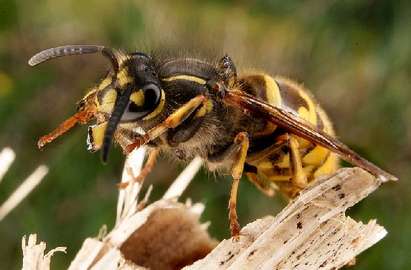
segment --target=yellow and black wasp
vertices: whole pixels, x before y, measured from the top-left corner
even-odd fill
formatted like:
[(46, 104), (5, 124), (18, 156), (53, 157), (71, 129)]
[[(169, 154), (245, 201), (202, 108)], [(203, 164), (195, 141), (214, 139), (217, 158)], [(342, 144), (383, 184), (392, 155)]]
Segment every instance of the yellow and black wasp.
[(276, 188), (292, 198), (319, 176), (332, 173), (338, 168), (339, 157), (370, 172), (384, 181), (396, 178), (358, 155), (334, 137), (333, 127), (325, 112), (306, 89), (293, 81), (280, 77), (274, 77), (261, 72), (237, 75), (236, 67), (230, 57), (225, 56), (214, 64), (192, 58), (174, 58), (159, 59), (140, 52), (128, 53), (102, 46), (88, 45), (68, 45), (42, 51), (31, 58), (28, 63), (33, 66), (50, 59), (63, 56), (100, 53), (109, 59), (112, 67), (107, 75), (97, 86), (93, 87), (79, 103), (77, 113), (49, 134), (40, 138), (37, 146), (41, 148), (77, 124), (93, 122), (88, 131), (88, 146), (91, 151), (102, 150), (102, 159), (106, 162), (113, 137), (126, 153), (145, 144), (151, 149), (148, 160), (142, 172), (141, 179), (151, 170), (160, 151), (166, 152), (184, 161), (192, 160), (196, 155), (202, 157), (209, 169), (229, 172), (233, 179), (229, 202), (229, 215), (231, 234), (237, 238), (241, 227), (237, 221), (236, 202), (239, 180), (243, 174), (267, 195), (273, 195)]

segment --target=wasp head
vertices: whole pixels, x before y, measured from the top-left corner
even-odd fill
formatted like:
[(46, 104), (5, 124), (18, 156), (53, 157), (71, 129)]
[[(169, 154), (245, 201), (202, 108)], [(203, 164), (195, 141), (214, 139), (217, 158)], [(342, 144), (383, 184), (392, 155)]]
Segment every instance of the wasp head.
[(107, 76), (82, 99), (79, 104), (77, 113), (62, 123), (59, 127), (49, 134), (40, 138), (38, 144), (40, 148), (47, 144), (73, 127), (78, 123), (83, 124), (95, 119), (97, 123), (89, 127), (89, 150), (95, 151), (101, 148), (103, 161), (107, 160), (109, 150), (115, 133), (118, 128), (119, 124), (125, 124), (147, 119), (158, 113), (160, 102), (164, 96), (159, 80), (155, 71), (155, 67), (151, 57), (143, 53), (137, 53), (127, 54), (120, 51), (101, 46), (89, 45), (68, 45), (49, 49), (42, 51), (35, 55), (29, 60), (29, 64), (33, 66), (54, 58), (71, 55), (99, 53), (106, 57), (110, 60), (112, 67)]

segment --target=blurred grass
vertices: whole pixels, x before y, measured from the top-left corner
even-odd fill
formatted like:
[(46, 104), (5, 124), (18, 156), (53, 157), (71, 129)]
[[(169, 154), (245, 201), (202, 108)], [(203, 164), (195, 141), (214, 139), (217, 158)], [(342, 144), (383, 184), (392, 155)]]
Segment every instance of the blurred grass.
[[(101, 164), (98, 154), (88, 154), (85, 149), (86, 128), (78, 128), (41, 152), (36, 149), (36, 140), (74, 112), (76, 102), (105, 72), (107, 64), (101, 57), (89, 56), (60, 59), (31, 70), (26, 63), (29, 57), (40, 49), (65, 44), (94, 43), (132, 50), (166, 50), (179, 55), (189, 52), (213, 59), (225, 52), (231, 55), (240, 69), (255, 68), (295, 78), (312, 90), (331, 116), (341, 139), (366, 157), (399, 176), (401, 182), (388, 184), (350, 211), (353, 216), (364, 221), (375, 216), (390, 231), (386, 239), (359, 257), (356, 269), (409, 269), (411, 262), (409, 244), (411, 240), (410, 192), (411, 130), (410, 124), (411, 76), (411, 4), (406, 1), (374, 1), (370, 0), (326, 1), (273, 1), (265, 0), (243, 1), (92, 1), (44, 0), (36, 1), (0, 0), (0, 148), (9, 144), (17, 151), (17, 160), (0, 187), (0, 201), (4, 200), (23, 178), (42, 162), (50, 166), (50, 173), (38, 189), (0, 224), (0, 269), (19, 269), (21, 265), (20, 237), (34, 231), (51, 246), (68, 246), (68, 255), (58, 255), (54, 257), (53, 269), (63, 269), (73, 257), (85, 237), (96, 234), (102, 224), (113, 225), (117, 192), (114, 184), (119, 180), (123, 158), (119, 151), (113, 151), (108, 165)], [(204, 220), (211, 220), (211, 233), (218, 238), (227, 237), (228, 231), (226, 207), (230, 180), (224, 177), (215, 177), (204, 171), (187, 191), (186, 196), (207, 203)], [(240, 186), (239, 213), (242, 224), (261, 216), (278, 212), (285, 203), (281, 198), (267, 199), (245, 180)], [(170, 161), (163, 160), (158, 167), (168, 166), (172, 171), (156, 170), (148, 181), (155, 182), (154, 198), (159, 197), (182, 166), (169, 166)]]

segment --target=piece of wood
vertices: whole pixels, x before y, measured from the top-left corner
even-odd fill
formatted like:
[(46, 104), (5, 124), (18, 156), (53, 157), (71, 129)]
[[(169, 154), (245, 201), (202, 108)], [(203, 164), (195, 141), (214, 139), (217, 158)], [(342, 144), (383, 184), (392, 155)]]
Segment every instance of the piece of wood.
[(358, 254), (378, 241), (387, 234), (383, 228), (372, 221), (366, 225), (355, 221), (344, 215), (346, 209), (364, 198), (379, 186), (380, 182), (364, 170), (357, 168), (351, 169), (341, 169), (334, 175), (305, 190), (280, 213), (275, 218), (269, 217), (254, 222), (246, 226), (241, 232), (240, 241), (223, 240), (207, 257), (183, 269), (187, 270), (204, 269), (319, 269), (338, 269), (352, 260)]
[[(205, 205), (199, 203), (193, 204), (189, 201), (182, 203), (177, 201), (201, 165), (201, 159), (195, 159), (182, 173), (161, 199), (146, 206), (149, 192), (139, 201), (141, 182), (131, 181), (140, 171), (144, 158), (145, 150), (138, 150), (129, 156), (125, 165), (122, 182), (129, 182), (125, 189), (120, 189), (116, 224), (110, 232), (95, 239), (87, 238), (69, 268), (70, 270), (91, 269), (97, 270), (104, 269), (140, 270), (145, 269), (160, 270), (179, 269), (185, 266), (184, 270), (214, 269), (338, 269), (353, 261), (357, 255), (383, 238), (387, 232), (373, 220), (365, 224), (353, 220), (345, 215), (346, 210), (367, 196), (380, 186), (381, 182), (360, 168), (340, 169), (336, 174), (316, 181), (312, 186), (302, 191), (300, 195), (288, 204), (276, 217), (268, 216), (250, 223), (241, 230), (239, 242), (228, 239), (218, 243), (207, 234), (207, 224), (200, 224), (199, 219)], [(42, 270), (44, 268), (25, 268)]]

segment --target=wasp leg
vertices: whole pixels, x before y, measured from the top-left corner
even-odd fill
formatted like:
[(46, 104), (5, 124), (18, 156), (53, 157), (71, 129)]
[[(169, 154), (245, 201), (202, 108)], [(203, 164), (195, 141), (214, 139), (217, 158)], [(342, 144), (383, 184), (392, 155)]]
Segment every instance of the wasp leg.
[(247, 153), (249, 147), (249, 143), (248, 134), (245, 132), (241, 132), (237, 134), (234, 140), (234, 145), (238, 145), (238, 150), (234, 157), (233, 164), (231, 172), (233, 180), (230, 193), (229, 204), (228, 209), (229, 207), (229, 216), (230, 228), (231, 234), (235, 241), (239, 239), (240, 225), (238, 221), (238, 217), (236, 209), (238, 188), (240, 179), (242, 175), (246, 159)]
[(278, 142), (276, 143), (271, 145), (267, 147), (262, 150), (255, 153), (253, 153), (247, 156), (247, 162), (250, 163), (258, 162), (258, 161), (263, 159), (275, 153), (288, 151), (285, 149), (288, 148), (288, 142)]
[[(289, 150), (289, 135), (281, 135), (276, 138), (274, 143), (260, 151), (247, 155), (247, 161), (245, 169), (248, 179), (261, 191), (266, 195), (270, 197), (275, 196), (275, 189), (276, 185), (269, 180), (265, 180), (265, 179), (258, 175), (256, 167), (247, 164), (258, 164), (258, 162), (274, 154), (286, 154)], [(250, 170), (250, 167), (254, 169), (255, 170)]]
[(241, 132), (236, 135), (233, 143), (222, 153), (220, 153), (217, 155), (208, 157), (207, 159), (209, 163), (219, 163), (228, 160), (232, 160), (231, 170), (231, 174), (233, 178), (230, 194), (228, 209), (229, 209), (229, 219), (231, 235), (234, 239), (234, 240), (238, 240), (240, 230), (240, 226), (238, 222), (238, 218), (236, 210), (237, 195), (238, 191), (239, 181), (241, 177), (245, 167), (247, 167), (246, 161), (247, 153), (249, 147), (249, 143), (248, 134), (245, 132)]
[[(160, 150), (156, 148), (150, 151), (147, 160), (138, 176), (134, 177), (133, 178), (132, 182), (139, 182), (141, 185), (145, 179), (155, 166)], [(123, 182), (118, 184), (118, 188), (122, 189), (126, 188), (130, 183), (131, 182)]]
[(267, 196), (269, 197), (273, 197), (275, 195), (275, 191), (273, 186), (267, 181), (265, 181), (259, 177), (256, 173), (252, 172), (246, 172), (247, 178), (263, 193)]
[[(299, 150), (299, 144), (296, 138), (293, 135), (289, 136), (290, 158), (290, 164), (292, 172), (292, 176), (291, 180), (292, 184), (296, 187), (296, 189), (301, 189), (306, 187), (308, 183), (307, 181), (307, 177), (304, 171), (303, 170), (301, 156)], [(295, 191), (298, 192), (297, 190)]]
[(130, 153), (133, 150), (155, 139), (164, 133), (171, 128), (175, 128), (183, 122), (200, 106), (204, 104), (207, 100), (205, 96), (200, 95), (193, 98), (174, 112), (166, 118), (163, 122), (149, 130), (145, 135), (139, 136), (135, 138), (135, 142), (131, 144), (126, 147), (126, 152)]

